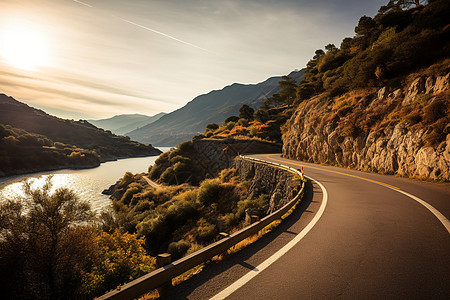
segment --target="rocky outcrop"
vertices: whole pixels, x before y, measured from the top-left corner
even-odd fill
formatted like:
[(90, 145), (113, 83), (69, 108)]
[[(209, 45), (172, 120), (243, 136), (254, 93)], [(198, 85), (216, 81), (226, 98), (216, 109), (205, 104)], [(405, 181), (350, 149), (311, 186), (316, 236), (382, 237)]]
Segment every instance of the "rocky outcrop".
[(271, 196), (270, 203), (266, 213), (268, 214), (273, 212), (283, 206), (295, 197), (301, 188), (301, 181), (297, 181), (293, 179), (293, 174), (285, 170), (273, 166), (240, 159), (236, 159), (234, 165), (240, 176), (241, 180), (252, 182), (249, 189), (250, 193), (249, 197), (254, 199), (258, 197), (262, 194), (266, 194)]
[(203, 167), (209, 169), (205, 172), (215, 177), (223, 169), (232, 167), (234, 162), (234, 158), (240, 154), (278, 153), (281, 153), (281, 146), (276, 144), (257, 140), (231, 139), (233, 138), (221, 139), (210, 139), (207, 138), (203, 139), (193, 139), (193, 146), (196, 152), (203, 158), (201, 162), (199, 162)]
[[(391, 112), (400, 113), (404, 110), (415, 112), (417, 100), (427, 101), (426, 105), (431, 104), (439, 97), (444, 103), (449, 103), (448, 94), (450, 73), (444, 76), (432, 77), (418, 77), (405, 89), (390, 89), (386, 87), (381, 88), (378, 92), (366, 97), (367, 107), (364, 111), (366, 119), (381, 105), (388, 108), (385, 114), (379, 115), (380, 120), (375, 120), (371, 123), (379, 125), (366, 128), (358, 127), (360, 124), (353, 124), (355, 130), (349, 134), (343, 130), (341, 124), (345, 122), (346, 115), (342, 115), (338, 121), (326, 123), (322, 126), (317, 126), (317, 118), (310, 117), (314, 113), (317, 117), (317, 111), (332, 114), (329, 103), (303, 105), (297, 110), (290, 121), (290, 129), (284, 137), (283, 155), (288, 158), (297, 159), (317, 163), (321, 163), (383, 173), (437, 180), (450, 180), (450, 126), (448, 122), (448, 116), (441, 119), (447, 125), (440, 125), (443, 130), (439, 129), (438, 144), (430, 146), (425, 140), (430, 134), (432, 126), (426, 128), (419, 126), (412, 126), (406, 117), (399, 117), (396, 121), (382, 122)], [(421, 99), (417, 97), (423, 95)]]
[(433, 76), (426, 77), (420, 76), (413, 81), (409, 87), (402, 103), (403, 106), (408, 105), (412, 103), (416, 99), (417, 95), (422, 94), (429, 94), (433, 95), (441, 93), (447, 90), (449, 85), (450, 77), (450, 72), (449, 74), (442, 76), (437, 77)]

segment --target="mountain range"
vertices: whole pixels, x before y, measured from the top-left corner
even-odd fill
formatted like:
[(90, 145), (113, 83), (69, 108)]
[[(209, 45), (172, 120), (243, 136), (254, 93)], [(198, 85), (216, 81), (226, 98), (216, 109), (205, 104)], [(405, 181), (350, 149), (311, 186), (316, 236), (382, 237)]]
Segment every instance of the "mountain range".
[(139, 128), (152, 123), (156, 121), (167, 113), (162, 112), (153, 116), (149, 116), (140, 114), (129, 114), (117, 115), (110, 118), (97, 120), (88, 120), (88, 122), (98, 127), (106, 130), (110, 130), (111, 132), (119, 135), (123, 135), (128, 133)]
[[(193, 136), (204, 132), (206, 125), (210, 123), (221, 123), (229, 116), (239, 114), (239, 109), (244, 103), (254, 108), (258, 108), (263, 101), (280, 91), (278, 83), (283, 77), (271, 77), (263, 82), (256, 84), (243, 84), (235, 83), (220, 90), (215, 90), (203, 95), (198, 96), (181, 108), (165, 115), (154, 122), (127, 133), (132, 139), (144, 143), (149, 143), (159, 146), (174, 146), (183, 141), (190, 140)], [(304, 69), (291, 72), (288, 76), (297, 82), (301, 81), (304, 75)]]

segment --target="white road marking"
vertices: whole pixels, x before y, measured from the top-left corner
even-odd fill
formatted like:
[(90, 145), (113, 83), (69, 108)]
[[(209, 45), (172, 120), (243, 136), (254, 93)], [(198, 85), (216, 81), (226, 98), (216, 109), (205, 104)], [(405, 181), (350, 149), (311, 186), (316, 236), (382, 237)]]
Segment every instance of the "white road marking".
[[(425, 201), (407, 192), (403, 191), (399, 188), (385, 183), (374, 180), (359, 176), (322, 168), (317, 167), (308, 165), (306, 165), (307, 168), (311, 168), (319, 170), (356, 178), (367, 181), (389, 188), (406, 196), (414, 200), (428, 209), (431, 213), (435, 215), (440, 222), (441, 222), (450, 235), (450, 222), (444, 215), (431, 205)], [(292, 162), (289, 163), (299, 166), (303, 166), (303, 164)], [(270, 158), (267, 155), (266, 158)], [(274, 159), (280, 161), (282, 160), (276, 159)]]
[(411, 198), (422, 205), (426, 208), (438, 218), (438, 219), (444, 226), (447, 230), (450, 235), (450, 221), (441, 213), (435, 208), (434, 207), (423, 200), (413, 195), (401, 190), (393, 189), (393, 190), (403, 194)]
[(308, 232), (314, 227), (321, 217), (324, 211), (327, 204), (328, 196), (327, 190), (325, 188), (321, 183), (308, 176), (305, 176), (319, 185), (322, 190), (323, 194), (323, 199), (318, 211), (314, 217), (308, 225), (297, 235), (288, 243), (266, 260), (250, 271), (245, 275), (222, 291), (210, 299), (215, 300), (224, 299), (244, 285), (277, 260), (286, 253), (305, 237)]

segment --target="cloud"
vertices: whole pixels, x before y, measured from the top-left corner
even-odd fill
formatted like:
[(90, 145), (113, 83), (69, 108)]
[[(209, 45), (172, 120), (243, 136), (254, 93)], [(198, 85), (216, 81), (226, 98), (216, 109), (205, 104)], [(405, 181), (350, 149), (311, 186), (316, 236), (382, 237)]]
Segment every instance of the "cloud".
[(13, 96), (35, 105), (61, 111), (65, 114), (80, 115), (96, 114), (101, 117), (116, 113), (141, 112), (152, 114), (162, 111), (170, 111), (180, 107), (197, 96), (215, 89), (220, 89), (234, 82), (247, 83), (258, 83), (271, 76), (287, 74), (294, 69), (302, 68), (313, 55), (315, 50), (333, 42), (337, 47), (345, 36), (353, 36), (353, 29), (362, 14), (373, 15), (381, 4), (385, 4), (386, 0), (363, 1), (351, 0), (244, 0), (209, 1), (203, 0), (153, 0), (65, 1), (41, 0), (37, 2), (22, 0), (3, 0), (0, 15), (0, 31), (3, 19), (20, 16), (32, 20), (41, 27), (51, 43), (51, 64), (37, 73), (27, 73), (9, 68), (0, 61), (0, 88)]

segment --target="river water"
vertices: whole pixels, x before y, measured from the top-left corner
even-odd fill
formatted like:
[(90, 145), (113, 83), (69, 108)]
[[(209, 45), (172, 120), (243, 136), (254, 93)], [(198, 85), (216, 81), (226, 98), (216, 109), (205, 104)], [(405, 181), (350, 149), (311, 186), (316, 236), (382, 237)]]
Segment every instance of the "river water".
[[(43, 184), (48, 177), (52, 176), (53, 188), (64, 187), (74, 190), (80, 199), (89, 201), (94, 211), (98, 212), (105, 208), (110, 206), (111, 202), (108, 196), (101, 193), (103, 190), (108, 188), (123, 176), (128, 171), (134, 174), (139, 173), (148, 172), (148, 167), (154, 163), (158, 156), (143, 157), (124, 159), (103, 163), (98, 167), (90, 169), (74, 170), (68, 169), (53, 171), (36, 173), (0, 178), (0, 201), (7, 199), (13, 199), (17, 197), (23, 196), (22, 187), (23, 180), (33, 180), (32, 187), (38, 187)], [(170, 147), (157, 147), (164, 152), (170, 150)]]

